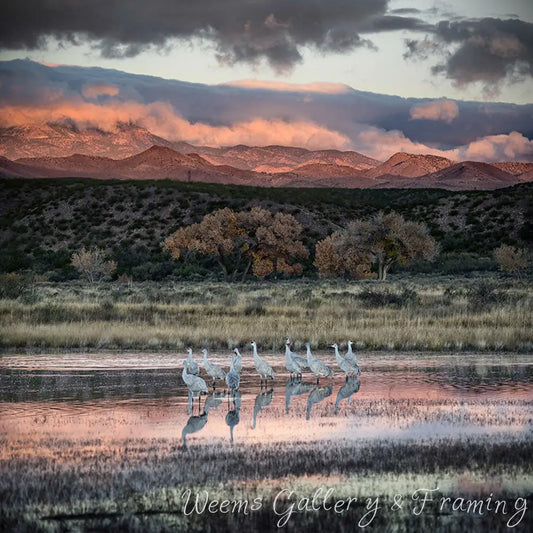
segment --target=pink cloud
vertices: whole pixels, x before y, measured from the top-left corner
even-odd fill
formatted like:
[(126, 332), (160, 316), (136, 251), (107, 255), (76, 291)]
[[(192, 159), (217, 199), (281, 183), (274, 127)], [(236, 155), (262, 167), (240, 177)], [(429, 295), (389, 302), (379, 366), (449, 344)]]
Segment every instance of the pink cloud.
[(454, 101), (444, 98), (436, 100), (426, 103), (413, 106), (410, 110), (410, 119), (417, 120), (421, 119), (426, 120), (444, 121), (449, 123), (459, 115), (459, 109), (457, 105)]
[(464, 159), (472, 159), (492, 162), (513, 160), (511, 161), (529, 161), (533, 160), (533, 142), (517, 131), (506, 134), (487, 136), (472, 142), (468, 145), (458, 150)]
[(353, 91), (349, 86), (341, 83), (319, 82), (314, 82), (303, 84), (289, 83), (277, 81), (267, 81), (252, 79), (246, 79), (223, 83), (220, 85), (224, 85), (248, 89), (261, 89), (273, 91), (286, 92), (311, 93), (334, 94), (344, 94)]
[(95, 103), (76, 100), (56, 102), (41, 106), (7, 106), (0, 108), (0, 126), (4, 127), (17, 125), (53, 122), (72, 120), (80, 127), (96, 127), (106, 131), (115, 131), (118, 123), (134, 123), (146, 128), (155, 134), (170, 140), (181, 140), (200, 145), (220, 146), (241, 144), (256, 145), (277, 144), (291, 146), (298, 146), (314, 149), (326, 148), (347, 149), (350, 145), (350, 139), (339, 132), (329, 129), (310, 121), (300, 121), (288, 122), (278, 119), (253, 118), (226, 126), (214, 126), (204, 123), (192, 123), (175, 113), (171, 105), (163, 102), (157, 102), (146, 105), (131, 101), (116, 101), (104, 103)]

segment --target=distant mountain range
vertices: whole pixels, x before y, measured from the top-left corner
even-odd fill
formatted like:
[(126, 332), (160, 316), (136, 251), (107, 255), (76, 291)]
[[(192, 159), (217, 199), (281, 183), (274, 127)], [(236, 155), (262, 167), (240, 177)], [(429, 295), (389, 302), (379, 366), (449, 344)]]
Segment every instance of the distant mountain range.
[(219, 148), (196, 146), (183, 142), (171, 142), (134, 125), (122, 124), (114, 134), (94, 129), (79, 130), (69, 125), (47, 124), (38, 126), (23, 126), (0, 129), (0, 175), (7, 177), (35, 178), (62, 177), (90, 177), (104, 179), (167, 179), (261, 186), (372, 188), (441, 188), (454, 190), (495, 189), (533, 180), (533, 163), (512, 162), (486, 163), (470, 161), (456, 162), (439, 156), (402, 153), (396, 153), (383, 163), (353, 151), (324, 150), (312, 151), (303, 148), (279, 146), (253, 147), (242, 145)]

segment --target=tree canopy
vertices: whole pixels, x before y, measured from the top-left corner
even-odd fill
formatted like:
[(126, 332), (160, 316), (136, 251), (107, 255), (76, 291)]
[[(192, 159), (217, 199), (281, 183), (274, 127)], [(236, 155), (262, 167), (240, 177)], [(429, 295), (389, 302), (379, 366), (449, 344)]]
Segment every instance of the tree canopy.
[(291, 275), (302, 273), (302, 265), (295, 260), (308, 258), (309, 252), (300, 239), (303, 228), (292, 215), (279, 212), (274, 214), (260, 207), (255, 207), (250, 210), (235, 212), (228, 208), (218, 210), (205, 216), (201, 222), (180, 228), (164, 241), (164, 248), (170, 252), (175, 259), (179, 259), (184, 249), (214, 257), (222, 270), (226, 280), (245, 279), (251, 270), (256, 277), (264, 277), (274, 272), (280, 272)]
[(394, 264), (407, 265), (417, 258), (432, 260), (438, 253), (438, 246), (435, 240), (431, 237), (427, 228), (424, 224), (407, 221), (400, 215), (394, 212), (386, 214), (380, 212), (370, 218), (363, 220), (355, 220), (349, 223), (345, 229), (339, 230), (317, 244), (315, 256), (315, 264), (321, 277), (344, 276), (353, 276), (359, 279), (375, 276), (371, 269), (375, 264), (378, 280), (385, 280), (390, 267)]

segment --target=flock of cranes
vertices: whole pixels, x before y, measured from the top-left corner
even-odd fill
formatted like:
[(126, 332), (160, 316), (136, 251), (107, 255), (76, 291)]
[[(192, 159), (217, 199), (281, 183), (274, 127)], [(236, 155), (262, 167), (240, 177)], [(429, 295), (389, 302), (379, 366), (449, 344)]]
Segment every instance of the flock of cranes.
[[(308, 370), (316, 376), (316, 382), (318, 386), (320, 377), (326, 377), (333, 378), (333, 369), (314, 356), (311, 350), (309, 342), (305, 343), (307, 353), (305, 359), (292, 351), (290, 339), (287, 338), (285, 352), (285, 365), (291, 379), (301, 379), (303, 372)], [(231, 365), (227, 373), (218, 365), (209, 360), (207, 350), (203, 348), (203, 365), (206, 373), (211, 379), (211, 385), (214, 390), (217, 380), (224, 380), (228, 389), (233, 394), (240, 389), (240, 375), (242, 371), (242, 356), (236, 347), (231, 355)], [(188, 357), (183, 362), (182, 378), (188, 389), (190, 396), (199, 398), (201, 394), (208, 394), (209, 390), (206, 381), (199, 376), (200, 370), (198, 363), (194, 361), (192, 349), (188, 348)], [(339, 369), (346, 374), (346, 378), (360, 375), (361, 372), (357, 363), (357, 357), (352, 348), (352, 341), (348, 341), (348, 349), (345, 355), (340, 355), (338, 344), (332, 344)], [(275, 375), (272, 367), (262, 358), (258, 354), (256, 341), (250, 343), (252, 350), (255, 369), (260, 378), (261, 387), (266, 386), (268, 379), (274, 379)]]
[[(200, 377), (200, 366), (193, 358), (193, 349), (187, 348), (187, 358), (183, 360), (182, 378), (188, 389), (189, 399), (189, 415), (192, 409), (194, 398), (198, 396), (198, 416), (191, 415), (182, 431), (183, 445), (186, 446), (187, 435), (201, 430), (206, 424), (210, 410), (220, 405), (226, 395), (226, 390), (219, 392), (215, 391), (217, 381), (224, 381), (228, 391), (228, 411), (226, 415), (226, 423), (230, 429), (230, 439), (233, 444), (233, 430), (240, 420), (241, 398), (240, 388), (241, 374), (243, 369), (242, 356), (238, 348), (234, 348), (231, 358), (230, 368), (227, 372), (220, 366), (209, 360), (207, 349), (203, 349), (203, 367), (207, 376), (206, 379)], [(312, 407), (332, 394), (333, 385), (319, 387), (319, 381), (321, 377), (333, 378), (333, 369), (312, 354), (309, 342), (305, 344), (307, 353), (305, 358), (292, 351), (290, 339), (287, 339), (285, 346), (285, 367), (290, 375), (285, 388), (285, 409), (288, 414), (291, 397), (310, 392), (307, 401), (306, 419), (309, 419)], [(361, 372), (357, 363), (357, 357), (352, 348), (352, 341), (348, 341), (348, 349), (345, 355), (340, 354), (338, 344), (332, 344), (338, 367), (346, 376), (345, 382), (339, 390), (335, 404), (335, 415), (337, 413), (340, 402), (346, 398), (350, 402), (350, 396), (359, 390), (360, 384), (358, 377)], [(259, 356), (256, 344), (253, 340), (250, 344), (255, 369), (260, 379), (261, 389), (254, 402), (252, 429), (256, 426), (257, 417), (260, 411), (271, 403), (274, 391), (266, 387), (269, 379), (274, 380), (275, 376), (272, 366)], [(303, 372), (310, 372), (316, 376), (316, 385), (302, 382)], [(207, 395), (202, 412), (200, 414), (200, 397), (203, 393)], [(230, 395), (232, 399), (232, 409), (229, 403)], [(209, 381), (212, 389), (210, 393), (208, 386)]]

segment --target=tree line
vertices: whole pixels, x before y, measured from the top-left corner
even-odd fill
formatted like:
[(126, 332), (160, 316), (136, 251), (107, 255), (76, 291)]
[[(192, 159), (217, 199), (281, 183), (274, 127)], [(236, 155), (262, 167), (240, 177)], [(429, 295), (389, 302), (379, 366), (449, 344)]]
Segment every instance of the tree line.
[[(244, 281), (251, 274), (257, 278), (263, 278), (274, 273), (289, 275), (302, 275), (303, 269), (301, 261), (309, 258), (310, 252), (303, 241), (303, 228), (293, 215), (281, 212), (273, 213), (258, 206), (248, 210), (236, 211), (229, 208), (220, 209), (206, 215), (200, 222), (179, 228), (161, 243), (163, 247), (176, 260), (186, 261), (194, 254), (208, 255), (216, 261), (226, 281)], [(346, 278), (386, 280), (388, 272), (393, 265), (407, 266), (417, 259), (432, 261), (438, 256), (439, 246), (425, 224), (406, 220), (396, 212), (378, 213), (365, 219), (349, 221), (345, 227), (334, 232), (316, 244), (313, 263), (319, 276), (323, 278), (342, 277)], [(83, 279), (91, 283), (111, 278), (117, 267), (116, 262), (108, 259), (104, 251), (98, 248), (84, 249), (72, 254), (72, 264), (78, 271)], [(504, 244), (495, 250), (493, 255), (501, 271), (519, 275), (527, 266), (527, 251)]]

